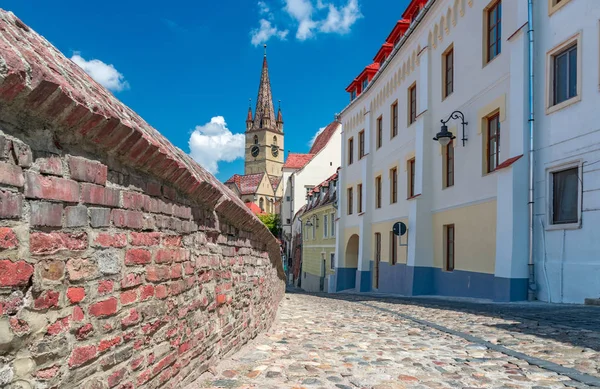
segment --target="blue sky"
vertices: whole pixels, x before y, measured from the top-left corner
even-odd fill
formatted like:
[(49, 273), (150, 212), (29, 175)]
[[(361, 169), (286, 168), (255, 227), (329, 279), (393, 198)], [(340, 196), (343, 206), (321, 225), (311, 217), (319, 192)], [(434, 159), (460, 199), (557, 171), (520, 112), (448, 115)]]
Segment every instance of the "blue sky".
[(285, 149), (294, 152), (308, 152), (310, 141), (318, 130), (333, 120), (333, 116), (347, 105), (349, 98), (344, 89), (370, 62), (407, 5), (408, 0), (238, 0), (202, 1), (172, 0), (165, 2), (129, 0), (106, 0), (100, 3), (76, 1), (2, 0), (0, 7), (11, 11), (81, 66), (176, 145), (224, 180), (235, 173), (243, 173), (243, 158), (228, 161), (240, 154), (240, 143), (244, 129), (249, 97), (256, 101), (263, 52), (262, 43), (267, 42), (271, 82), (275, 106), (280, 99), (285, 123)]

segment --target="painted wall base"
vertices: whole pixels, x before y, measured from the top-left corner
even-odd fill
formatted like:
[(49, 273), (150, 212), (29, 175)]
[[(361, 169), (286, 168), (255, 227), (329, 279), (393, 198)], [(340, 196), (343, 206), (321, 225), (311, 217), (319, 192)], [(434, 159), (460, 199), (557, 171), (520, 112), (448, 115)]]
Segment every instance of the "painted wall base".
[[(322, 277), (308, 273), (306, 273), (306, 277), (303, 277), (301, 285), (301, 289), (310, 292), (327, 292), (325, 290), (321, 290), (321, 281)], [(324, 281), (323, 285), (326, 290), (327, 286)]]
[(357, 268), (336, 268), (335, 277), (335, 292), (351, 289), (355, 289), (356, 285), (356, 278)]
[(370, 292), (372, 289), (372, 275), (371, 271), (357, 271), (356, 274), (356, 287), (357, 291), (362, 292)]

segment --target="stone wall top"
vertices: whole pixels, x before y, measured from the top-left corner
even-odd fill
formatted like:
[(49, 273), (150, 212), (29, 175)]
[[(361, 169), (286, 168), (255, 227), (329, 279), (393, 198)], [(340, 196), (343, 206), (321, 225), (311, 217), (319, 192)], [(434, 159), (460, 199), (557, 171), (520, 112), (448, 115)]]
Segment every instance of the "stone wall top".
[(0, 9), (0, 121), (16, 124), (23, 128), (32, 128), (32, 124), (53, 131), (57, 142), (71, 144), (77, 143), (97, 153), (106, 154), (123, 164), (169, 182), (185, 196), (209, 207), (240, 229), (252, 232), (255, 239), (266, 244), (272, 260), (280, 258), (279, 245), (271, 233), (231, 191), (181, 150), (172, 145), (166, 138), (66, 57), (44, 38), (26, 25), (12, 13)]

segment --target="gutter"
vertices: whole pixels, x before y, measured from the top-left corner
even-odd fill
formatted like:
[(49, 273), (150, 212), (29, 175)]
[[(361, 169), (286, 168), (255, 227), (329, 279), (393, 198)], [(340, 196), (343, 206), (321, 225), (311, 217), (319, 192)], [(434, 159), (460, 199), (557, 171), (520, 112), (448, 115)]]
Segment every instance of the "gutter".
[(528, 200), (529, 210), (528, 263), (528, 301), (536, 300), (537, 288), (535, 278), (534, 255), (533, 249), (534, 229), (534, 166), (535, 162), (534, 157), (534, 131), (535, 127), (534, 100), (535, 93), (534, 86), (534, 40), (533, 9), (533, 0), (528, 0), (528, 68), (529, 86), (528, 84), (529, 99), (528, 103), (529, 107), (529, 117), (528, 121), (529, 127), (529, 195)]
[(358, 101), (371, 87), (380, 76), (394, 57), (400, 50), (404, 45), (408, 39), (432, 6), (437, 0), (429, 0), (420, 12), (416, 19), (409, 27), (401, 39), (383, 64), (368, 85), (366, 89), (362, 91), (361, 95), (357, 97), (339, 113), (340, 116), (346, 111), (352, 107), (354, 103)]

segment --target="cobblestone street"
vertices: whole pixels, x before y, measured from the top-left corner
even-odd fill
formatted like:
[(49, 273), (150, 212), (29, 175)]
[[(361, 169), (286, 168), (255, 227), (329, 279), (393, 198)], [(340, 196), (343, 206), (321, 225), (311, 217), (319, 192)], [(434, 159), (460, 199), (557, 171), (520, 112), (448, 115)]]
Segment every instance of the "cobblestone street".
[(591, 307), (539, 304), (499, 304), (422, 298), (404, 299), (347, 295), (316, 295), (288, 293), (281, 305), (276, 322), (268, 333), (261, 335), (186, 389), (213, 388), (362, 388), (385, 389), (412, 388), (579, 388), (600, 386), (600, 309)]

